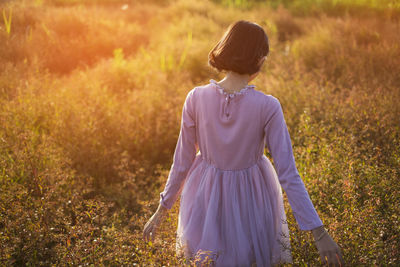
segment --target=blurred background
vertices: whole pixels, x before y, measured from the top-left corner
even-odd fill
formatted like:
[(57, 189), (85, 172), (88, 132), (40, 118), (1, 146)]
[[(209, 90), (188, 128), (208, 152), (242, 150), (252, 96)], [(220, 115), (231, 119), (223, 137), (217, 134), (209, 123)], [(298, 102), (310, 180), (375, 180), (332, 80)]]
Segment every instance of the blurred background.
[[(328, 231), (341, 247), (346, 261), (350, 266), (371, 265), (400, 265), (400, 74), (400, 2), (395, 0), (271, 0), (267, 1), (235, 0), (148, 0), (2, 0), (0, 7), (0, 265), (98, 265), (179, 266), (184, 260), (175, 256), (175, 234), (179, 201), (175, 203), (155, 242), (144, 243), (141, 238), (143, 226), (158, 206), (159, 196), (167, 178), (179, 132), (182, 107), (187, 93), (194, 87), (224, 77), (207, 66), (207, 54), (232, 22), (241, 19), (254, 21), (265, 29), (271, 40), (271, 51), (260, 75), (254, 82), (258, 90), (275, 96), (281, 101), (291, 136), (298, 169), (313, 202)], [(319, 264), (319, 257), (310, 232), (300, 232), (285, 195), (294, 264), (300, 266)]]

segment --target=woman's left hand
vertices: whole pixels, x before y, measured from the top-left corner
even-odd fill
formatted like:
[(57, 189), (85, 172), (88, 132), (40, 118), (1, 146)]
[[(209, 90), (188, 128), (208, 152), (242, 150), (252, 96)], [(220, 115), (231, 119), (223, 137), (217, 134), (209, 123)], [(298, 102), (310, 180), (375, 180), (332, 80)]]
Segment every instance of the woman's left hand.
[(154, 241), (155, 236), (159, 226), (161, 223), (163, 218), (164, 218), (168, 211), (169, 210), (160, 204), (159, 205), (157, 210), (145, 225), (144, 227), (143, 234), (143, 240), (147, 242), (151, 240), (152, 241)]
[(316, 246), (320, 254), (322, 264), (328, 264), (328, 266), (344, 266), (345, 264), (342, 253), (339, 247), (336, 243), (331, 237), (328, 233), (323, 226), (316, 228), (312, 230), (314, 237)]

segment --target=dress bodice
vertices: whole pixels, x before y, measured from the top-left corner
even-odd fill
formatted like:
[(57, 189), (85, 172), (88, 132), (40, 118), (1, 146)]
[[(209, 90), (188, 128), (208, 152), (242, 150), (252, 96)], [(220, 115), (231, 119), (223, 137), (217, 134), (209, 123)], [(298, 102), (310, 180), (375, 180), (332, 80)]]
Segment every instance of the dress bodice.
[(227, 92), (213, 80), (211, 80), (208, 86), (197, 88), (194, 97), (201, 100), (195, 102), (193, 106), (195, 115), (196, 135), (200, 153), (204, 159), (210, 164), (222, 170), (238, 170), (250, 167), (256, 163), (259, 158), (263, 155), (265, 146), (263, 125), (260, 119), (264, 106), (262, 95), (265, 97), (263, 93), (253, 90), (255, 86), (249, 85), (239, 91), (231, 94)]

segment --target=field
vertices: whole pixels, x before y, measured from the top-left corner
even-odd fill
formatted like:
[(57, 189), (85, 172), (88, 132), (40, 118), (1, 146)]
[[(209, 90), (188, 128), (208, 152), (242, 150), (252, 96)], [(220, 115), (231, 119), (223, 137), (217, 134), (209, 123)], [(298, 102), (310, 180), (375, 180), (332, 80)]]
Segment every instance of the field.
[[(291, 136), (298, 169), (317, 211), (329, 232), (342, 249), (346, 263), (350, 266), (373, 265), (392, 266), (400, 264), (400, 3), (394, 0), (292, 0), (251, 1), (241, 0), (164, 0), (137, 1), (119, 0), (7, 0), (0, 3), (0, 266), (92, 265), (180, 266), (184, 260), (175, 256), (175, 233), (179, 206), (177, 202), (162, 226), (155, 242), (142, 242), (143, 226), (158, 206), (159, 196), (167, 178), (179, 132), (182, 107), (186, 95), (192, 88), (224, 77), (207, 66), (207, 54), (231, 22), (241, 19), (251, 20), (263, 26), (271, 41), (271, 51), (260, 75), (254, 82), (258, 90), (274, 95), (281, 102)], [(300, 231), (285, 196), (285, 208), (288, 216), (293, 258), (295, 266), (320, 265), (319, 256), (310, 231)]]

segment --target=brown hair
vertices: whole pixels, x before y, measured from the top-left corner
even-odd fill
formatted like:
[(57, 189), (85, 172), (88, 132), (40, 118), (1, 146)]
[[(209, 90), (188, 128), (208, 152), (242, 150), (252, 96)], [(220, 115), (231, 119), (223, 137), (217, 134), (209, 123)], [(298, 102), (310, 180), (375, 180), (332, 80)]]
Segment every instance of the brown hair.
[(260, 70), (259, 60), (264, 56), (267, 56), (269, 52), (269, 42), (266, 34), (262, 27), (257, 24), (248, 21), (240, 20), (230, 25), (229, 27), (221, 39), (210, 52), (208, 56), (208, 64), (218, 70), (218, 71), (227, 70), (233, 71), (240, 74), (254, 74)]

